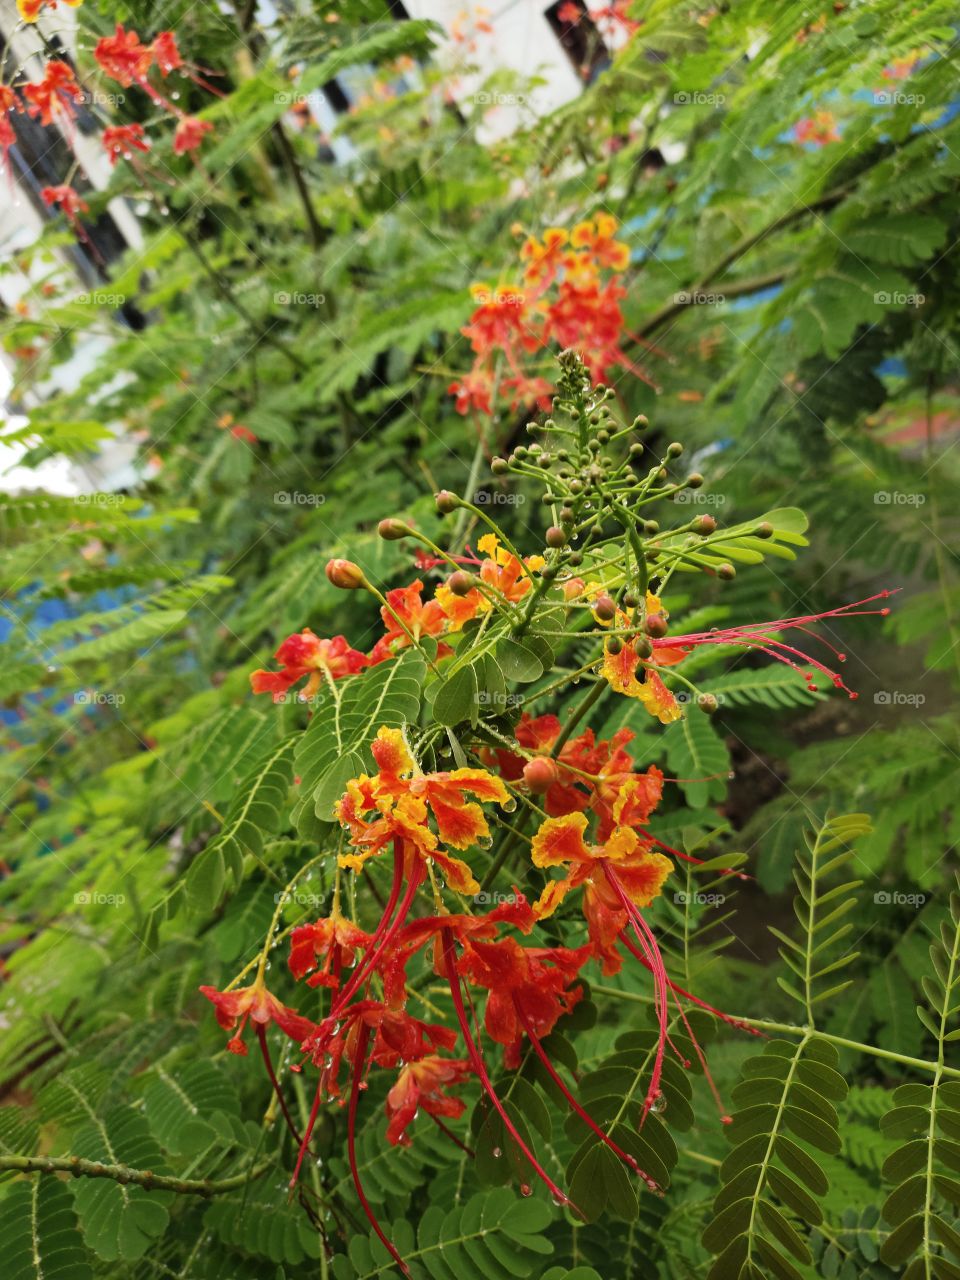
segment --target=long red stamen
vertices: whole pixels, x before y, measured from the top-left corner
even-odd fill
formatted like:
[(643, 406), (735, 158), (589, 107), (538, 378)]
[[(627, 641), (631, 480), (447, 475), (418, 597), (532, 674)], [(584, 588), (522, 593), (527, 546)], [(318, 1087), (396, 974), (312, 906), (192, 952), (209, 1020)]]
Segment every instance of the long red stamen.
[(674, 1002), (684, 1026), (691, 1041), (708, 1085), (714, 1098), (722, 1123), (727, 1124), (732, 1123), (732, 1119), (724, 1108), (722, 1100), (701, 1046), (689, 1023), (685, 1012), (676, 997)]
[(301, 1139), (290, 1113), (272, 1063), (265, 1027), (262, 1023), (257, 1023), (257, 1035), (266, 1069), (284, 1118), (289, 1129), (295, 1141), (299, 1144)]
[(302, 1164), (312, 1136), (318, 1114), (323, 1092), (323, 1083), (321, 1078), (317, 1085), (313, 1102), (302, 1142), (301, 1142), (295, 1167), (289, 1183), (289, 1188), (291, 1195), (295, 1188), (299, 1177)]
[(659, 1094), (663, 1061), (668, 1034), (668, 980), (664, 963), (653, 933), (639, 911), (627, 895), (618, 877), (607, 861), (603, 859), (602, 864), (606, 878), (617, 894), (627, 914), (642, 949), (648, 953), (649, 967), (655, 979), (655, 1007), (659, 1024), (659, 1040), (649, 1087), (644, 1100), (640, 1121), (641, 1127)]
[[(731, 1026), (755, 1036), (762, 1037), (763, 1033), (759, 1030), (736, 1018), (714, 1007), (675, 983), (668, 976), (667, 985), (672, 992), (689, 1001)], [(621, 941), (631, 954), (647, 968), (651, 968), (650, 963), (646, 957), (638, 951), (627, 935), (622, 930), (619, 936)]]
[(365, 1195), (359, 1173), (356, 1155), (355, 1135), (356, 1127), (356, 1115), (361, 1081), (364, 1071), (366, 1051), (369, 1037), (369, 1029), (365, 1023), (361, 1023), (357, 1042), (348, 1111), (348, 1130), (347, 1141), (348, 1159), (356, 1192), (364, 1213), (379, 1238), (404, 1274), (410, 1275), (409, 1268), (393, 1244), (382, 1229)]
[(454, 1008), (467, 1051), (475, 1072), (483, 1088), (507, 1129), (535, 1171), (550, 1191), (557, 1203), (576, 1208), (568, 1196), (558, 1187), (539, 1163), (517, 1130), (495, 1090), (486, 1067), (473, 1039), (462, 997), (459, 974), (456, 968), (453, 938), (447, 933), (444, 939), (444, 952), (448, 977)]
[(641, 1169), (637, 1160), (622, 1149), (592, 1118), (572, 1094), (550, 1060), (524, 1012), (514, 998), (514, 1004), (518, 1017), (535, 1052), (551, 1078), (560, 1090), (568, 1104), (583, 1121), (619, 1159), (642, 1178), (651, 1190), (659, 1191), (656, 1181)]
[(368, 949), (364, 962), (358, 968), (347, 985), (337, 996), (331, 1008), (331, 1018), (339, 1013), (365, 979), (372, 974), (379, 960), (405, 922), (423, 878), (423, 870), (420, 862), (415, 862), (411, 868), (406, 891), (398, 908), (394, 919), (374, 949)]
[[(370, 969), (370, 958), (388, 929), (401, 891), (403, 880), (403, 859), (402, 842), (396, 841), (394, 848), (394, 860), (393, 879), (390, 894), (376, 929), (369, 942), (364, 956), (357, 966), (346, 985), (332, 998), (330, 1017), (347, 1002), (361, 984)], [(379, 958), (379, 951), (374, 959)]]

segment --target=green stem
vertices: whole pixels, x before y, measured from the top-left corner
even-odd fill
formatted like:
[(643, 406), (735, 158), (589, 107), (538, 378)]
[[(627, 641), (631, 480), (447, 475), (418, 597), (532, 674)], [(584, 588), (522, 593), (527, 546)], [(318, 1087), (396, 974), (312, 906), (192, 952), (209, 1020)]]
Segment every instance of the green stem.
[(111, 1179), (120, 1183), (138, 1185), (147, 1190), (171, 1191), (180, 1194), (190, 1194), (208, 1197), (229, 1192), (242, 1187), (250, 1181), (261, 1176), (274, 1166), (273, 1160), (266, 1161), (230, 1178), (219, 1180), (179, 1178), (136, 1169), (120, 1164), (108, 1164), (79, 1157), (0, 1156), (0, 1172), (10, 1171), (24, 1173), (67, 1173), (77, 1176)]

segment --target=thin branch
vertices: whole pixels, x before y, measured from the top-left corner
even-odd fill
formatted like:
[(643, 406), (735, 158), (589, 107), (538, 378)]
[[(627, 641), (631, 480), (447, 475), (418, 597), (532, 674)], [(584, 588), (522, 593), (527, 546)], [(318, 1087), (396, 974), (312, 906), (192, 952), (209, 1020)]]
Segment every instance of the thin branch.
[(235, 1190), (267, 1172), (273, 1165), (273, 1160), (266, 1161), (230, 1178), (219, 1180), (185, 1179), (136, 1169), (120, 1164), (108, 1164), (75, 1156), (65, 1157), (19, 1156), (0, 1156), (0, 1172), (41, 1173), (55, 1174), (68, 1173), (74, 1176), (111, 1179), (120, 1183), (138, 1185), (147, 1190), (170, 1191), (180, 1194), (197, 1195), (207, 1198)]

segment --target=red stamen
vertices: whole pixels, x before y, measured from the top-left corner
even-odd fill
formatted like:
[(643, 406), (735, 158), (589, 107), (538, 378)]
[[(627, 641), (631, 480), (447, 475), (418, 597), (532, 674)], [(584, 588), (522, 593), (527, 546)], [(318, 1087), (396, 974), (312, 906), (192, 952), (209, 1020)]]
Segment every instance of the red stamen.
[(456, 966), (453, 940), (448, 931), (444, 937), (444, 952), (447, 968), (447, 972), (454, 1008), (467, 1051), (475, 1072), (483, 1088), (511, 1136), (549, 1190), (557, 1203), (575, 1208), (572, 1201), (553, 1181), (539, 1163), (517, 1130), (495, 1090), (484, 1062), (471, 1035), (469, 1023), (463, 1001), (459, 975)]
[(514, 998), (514, 1004), (518, 1017), (535, 1052), (551, 1078), (560, 1090), (568, 1104), (583, 1121), (619, 1159), (644, 1180), (649, 1188), (654, 1191), (660, 1190), (655, 1180), (641, 1169), (636, 1159), (621, 1148), (592, 1118), (572, 1094), (550, 1060), (524, 1012)]
[(258, 1022), (257, 1027), (257, 1035), (269, 1079), (273, 1088), (286, 1123), (295, 1141), (299, 1144), (302, 1141), (289, 1111), (273, 1066), (264, 1025)]
[(366, 1197), (360, 1178), (355, 1145), (356, 1114), (370, 1028), (361, 1023), (357, 1042), (348, 1111), (348, 1134), (347, 1139), (348, 1159), (356, 1192), (365, 1215), (379, 1238), (404, 1274), (409, 1275), (410, 1269), (381, 1227)]

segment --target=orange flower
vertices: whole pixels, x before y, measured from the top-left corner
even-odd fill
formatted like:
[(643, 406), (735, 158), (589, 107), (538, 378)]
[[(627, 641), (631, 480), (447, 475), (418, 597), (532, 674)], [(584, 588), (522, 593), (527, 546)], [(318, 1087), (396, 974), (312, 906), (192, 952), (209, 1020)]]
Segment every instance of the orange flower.
[(480, 614), (488, 612), (492, 607), (490, 602), (477, 587), (472, 589), (465, 595), (457, 595), (448, 586), (440, 584), (435, 591), (435, 601), (440, 604), (448, 620), (448, 631), (457, 632), (469, 621)]
[[(545, 820), (534, 837), (531, 851), (534, 865), (544, 868), (568, 865), (570, 869), (564, 879), (549, 881), (533, 910), (540, 919), (550, 917), (570, 891), (590, 881), (603, 901), (613, 906), (617, 903), (608, 890), (604, 866), (609, 863), (628, 897), (637, 907), (647, 906), (658, 895), (674, 864), (662, 854), (651, 852), (649, 842), (642, 840), (630, 827), (618, 826), (602, 845), (588, 845), (583, 838), (589, 821), (582, 812)], [(621, 814), (615, 806), (615, 817)]]
[(402, 1068), (397, 1080), (387, 1095), (386, 1110), (388, 1118), (387, 1139), (391, 1144), (408, 1146), (412, 1143), (406, 1131), (420, 1109), (436, 1117), (458, 1118), (466, 1108), (463, 1099), (446, 1096), (446, 1090), (463, 1082), (471, 1075), (471, 1066), (467, 1060), (444, 1059), (436, 1055), (427, 1055), (418, 1061), (409, 1063)]
[(527, 238), (520, 250), (520, 256), (527, 264), (523, 277), (528, 283), (547, 285), (553, 280), (563, 265), (565, 256), (564, 252), (569, 240), (568, 232), (560, 228), (549, 228), (545, 230), (542, 244), (533, 234)]
[(63, 115), (68, 121), (75, 117), (75, 104), (82, 101), (82, 91), (76, 81), (71, 67), (63, 61), (53, 59), (45, 65), (43, 80), (24, 85), (23, 95), (30, 105), (26, 108), (31, 116), (38, 117), (43, 125), (50, 125), (58, 115)]
[[(58, 0), (17, 0), (17, 8), (20, 16), (24, 22), (32, 24), (36, 23), (43, 9), (48, 8), (54, 11), (57, 7)], [(77, 7), (82, 4), (83, 0), (62, 0), (70, 7)]]
[(223, 1029), (232, 1030), (240, 1019), (240, 1027), (227, 1043), (227, 1049), (237, 1055), (246, 1056), (247, 1048), (242, 1038), (248, 1020), (253, 1020), (259, 1031), (272, 1021), (288, 1036), (300, 1045), (316, 1028), (314, 1023), (278, 1001), (267, 989), (260, 976), (251, 986), (227, 991), (220, 991), (211, 986), (201, 986), (200, 990), (215, 1006), (217, 1020)]
[[(340, 856), (340, 864), (356, 870), (389, 843), (399, 841), (410, 856), (435, 862), (456, 893), (475, 893), (480, 889), (467, 864), (439, 848), (440, 840), (459, 851), (490, 839), (489, 827), (479, 804), (466, 798), (473, 795), (481, 801), (503, 803), (510, 795), (502, 781), (483, 769), (464, 768), (447, 772), (421, 773), (408, 750), (400, 730), (381, 727), (371, 748), (380, 772), (374, 777), (363, 775), (348, 782), (346, 792), (337, 807), (337, 815), (350, 832), (350, 840), (359, 852)], [(428, 825), (431, 814), (436, 825), (436, 834)], [(369, 819), (364, 815), (375, 810), (380, 817)]]
[(281, 701), (292, 685), (308, 674), (309, 678), (302, 691), (304, 698), (315, 694), (325, 677), (334, 680), (353, 674), (370, 664), (370, 659), (350, 646), (342, 634), (329, 639), (317, 637), (308, 627), (301, 632), (291, 635), (276, 649), (275, 658), (285, 668), (280, 673), (260, 669), (250, 674), (251, 687), (254, 693), (272, 692), (275, 703)]
[(796, 141), (802, 144), (809, 143), (817, 147), (840, 141), (840, 137), (835, 116), (830, 111), (819, 111), (812, 116), (800, 120), (795, 127), (794, 134)]
[(417, 580), (409, 585), (386, 592), (387, 605), (380, 608), (381, 615), (387, 632), (376, 644), (371, 653), (371, 662), (376, 663), (394, 655), (396, 650), (404, 648), (424, 636), (436, 636), (446, 629), (447, 616), (441, 604), (436, 601), (422, 602), (423, 581)]
[[(666, 725), (682, 718), (682, 713), (679, 705), (658, 674), (651, 666), (643, 664), (631, 643), (622, 643), (618, 652), (612, 652), (609, 645), (605, 645), (602, 674), (612, 688), (626, 696), (638, 699), (649, 713)], [(644, 673), (643, 681), (638, 679), (636, 673), (639, 667)]]
[(597, 264), (618, 272), (626, 269), (630, 261), (630, 251), (628, 246), (613, 237), (617, 227), (617, 220), (611, 215), (599, 212), (594, 219), (579, 223), (574, 227), (571, 237), (571, 242), (575, 247), (587, 249)]
[(192, 116), (184, 116), (179, 122), (175, 131), (173, 142), (173, 150), (175, 155), (180, 155), (194, 151), (200, 146), (205, 135), (213, 131), (213, 124)]
[(513, 554), (501, 546), (495, 533), (489, 533), (478, 539), (477, 548), (489, 558), (484, 560), (480, 568), (480, 576), (485, 583), (492, 587), (513, 604), (523, 598), (532, 586), (532, 580), (529, 573), (524, 571), (524, 564), (528, 570), (538, 570), (546, 564), (542, 556), (527, 557), (522, 564)]
[(295, 928), (291, 935), (291, 946), (288, 963), (292, 975), (298, 980), (317, 967), (317, 959), (324, 958), (324, 966), (307, 979), (307, 986), (339, 987), (341, 969), (353, 964), (358, 950), (366, 950), (372, 937), (334, 909), (329, 917)]

